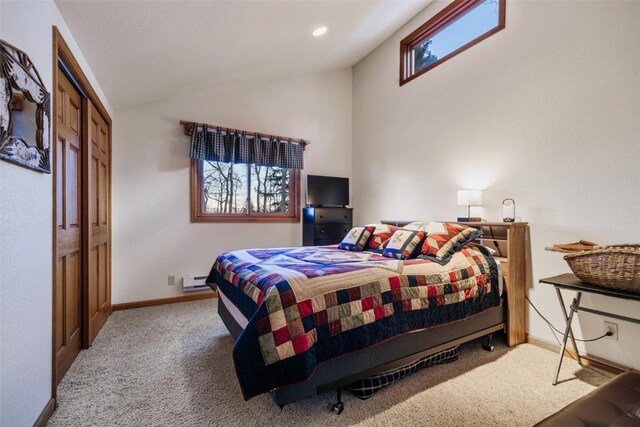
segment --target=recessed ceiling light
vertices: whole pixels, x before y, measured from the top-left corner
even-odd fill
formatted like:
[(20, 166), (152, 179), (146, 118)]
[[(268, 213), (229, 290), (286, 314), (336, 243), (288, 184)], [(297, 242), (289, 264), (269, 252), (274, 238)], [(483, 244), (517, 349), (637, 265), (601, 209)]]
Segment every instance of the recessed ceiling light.
[(313, 36), (318, 37), (323, 35), (327, 32), (327, 28), (325, 25), (314, 30), (312, 33)]

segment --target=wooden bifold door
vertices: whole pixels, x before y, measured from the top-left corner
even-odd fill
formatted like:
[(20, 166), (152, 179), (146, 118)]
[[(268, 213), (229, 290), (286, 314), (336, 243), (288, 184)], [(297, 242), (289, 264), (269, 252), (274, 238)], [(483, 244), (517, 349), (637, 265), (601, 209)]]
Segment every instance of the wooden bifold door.
[(81, 350), (90, 346), (106, 321), (111, 311), (110, 172), (110, 119), (106, 119), (84, 93), (81, 87), (61, 69), (56, 69), (55, 119), (55, 149), (53, 157), (54, 184), (54, 219), (55, 229), (54, 260), (54, 315), (53, 320), (54, 338), (54, 386), (59, 383)]
[(82, 114), (81, 110), (82, 100), (80, 95), (64, 74), (59, 72), (58, 77), (56, 119), (57, 125), (54, 161), (55, 187), (56, 257), (54, 283), (54, 350), (57, 364), (56, 375), (56, 384), (64, 376), (82, 347), (82, 301), (83, 273), (83, 228), (82, 207), (83, 203), (82, 172)]
[(87, 327), (85, 333), (87, 343), (91, 344), (106, 321), (110, 313), (110, 275), (111, 267), (110, 244), (110, 163), (109, 130), (105, 121), (97, 110), (87, 99), (86, 106), (88, 129), (88, 149), (86, 154), (85, 183), (86, 205), (85, 214), (87, 218), (87, 256), (86, 260), (87, 270)]

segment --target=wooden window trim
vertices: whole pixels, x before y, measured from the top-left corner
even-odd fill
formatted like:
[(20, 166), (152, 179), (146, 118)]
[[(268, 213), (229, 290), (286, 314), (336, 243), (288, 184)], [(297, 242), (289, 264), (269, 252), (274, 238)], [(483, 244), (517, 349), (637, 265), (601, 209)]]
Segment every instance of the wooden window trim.
[(399, 85), (402, 86), (471, 47), (505, 28), (506, 0), (498, 0), (498, 15), (499, 13), (498, 25), (436, 61), (423, 69), (413, 74), (409, 75), (410, 58), (413, 49), (427, 39), (431, 37), (444, 28), (468, 12), (476, 6), (483, 2), (483, 0), (454, 0), (450, 5), (446, 7), (441, 11), (406, 37), (400, 43), (400, 54)]
[(200, 196), (202, 193), (202, 162), (196, 159), (191, 159), (191, 222), (198, 222), (246, 223), (300, 223), (300, 171), (296, 169), (291, 170), (290, 185), (290, 214), (253, 214), (249, 215), (237, 214), (228, 214), (206, 213), (202, 211), (202, 199)]

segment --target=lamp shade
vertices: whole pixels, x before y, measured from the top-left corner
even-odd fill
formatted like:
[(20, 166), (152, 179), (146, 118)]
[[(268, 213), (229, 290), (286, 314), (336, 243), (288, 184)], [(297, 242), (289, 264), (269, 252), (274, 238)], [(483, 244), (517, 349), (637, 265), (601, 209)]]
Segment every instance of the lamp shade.
[(457, 205), (460, 206), (482, 206), (482, 190), (458, 190), (457, 193), (458, 202)]

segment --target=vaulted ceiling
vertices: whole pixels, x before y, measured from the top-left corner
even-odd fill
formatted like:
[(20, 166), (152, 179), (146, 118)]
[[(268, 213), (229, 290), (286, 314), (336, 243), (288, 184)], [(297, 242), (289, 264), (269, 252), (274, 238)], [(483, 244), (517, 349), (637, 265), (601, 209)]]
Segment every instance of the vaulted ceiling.
[[(56, 0), (57, 5), (113, 107), (118, 108), (164, 100), (192, 92), (255, 84), (352, 66), (365, 56), (428, 4), (431, 0), (357, 0), (219, 1), (74, 1)], [(327, 34), (313, 38), (312, 31), (319, 26), (328, 26)]]

